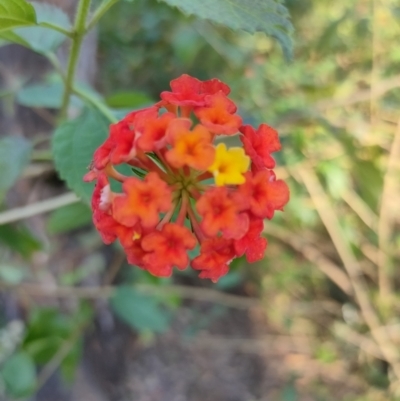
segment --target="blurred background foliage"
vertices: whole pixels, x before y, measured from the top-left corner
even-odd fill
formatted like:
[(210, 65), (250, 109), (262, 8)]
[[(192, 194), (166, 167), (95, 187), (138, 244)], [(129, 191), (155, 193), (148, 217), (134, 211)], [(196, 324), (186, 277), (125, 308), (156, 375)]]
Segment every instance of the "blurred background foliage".
[[(65, 206), (47, 215), (43, 221), (45, 234), (38, 238), (32, 223), (0, 225), (0, 284), (3, 288), (0, 338), (1, 392), (8, 397), (23, 397), (38, 391), (59, 366), (64, 380), (72, 381), (82, 354), (82, 345), (100, 310), (99, 301), (109, 298), (112, 312), (133, 329), (146, 344), (169, 329), (185, 304), (187, 298), (215, 302), (215, 307), (193, 320), (182, 336), (195, 336), (226, 312), (224, 295), (236, 294), (235, 302), (254, 301), (262, 322), (278, 341), (278, 356), (267, 349), (275, 346), (270, 338), (251, 338), (265, 359), (279, 374), (277, 388), (270, 394), (260, 394), (258, 400), (320, 400), (375, 401), (400, 398), (398, 382), (372, 330), (385, 330), (394, 345), (393, 359), (396, 364), (400, 338), (398, 272), (400, 256), (399, 136), (400, 76), (400, 6), (393, 0), (286, 1), (295, 28), (293, 60), (286, 61), (278, 44), (264, 34), (237, 32), (191, 17), (154, 0), (138, 0), (116, 4), (100, 22), (98, 29), (97, 71), (95, 87), (111, 108), (125, 110), (139, 107), (157, 99), (160, 92), (168, 88), (170, 80), (185, 72), (201, 79), (216, 77), (228, 83), (245, 121), (255, 125), (265, 122), (279, 130), (284, 150), (276, 156), (278, 177), (287, 180), (291, 190), (291, 199), (285, 210), (264, 226), (269, 244), (264, 260), (252, 266), (240, 259), (217, 285), (198, 281), (194, 272), (177, 272), (171, 279), (158, 279), (126, 265), (117, 245), (105, 249), (91, 225), (89, 208), (81, 203)], [(30, 144), (20, 144), (21, 153), (14, 156), (19, 168), (7, 176), (24, 174), (25, 182), (38, 162), (51, 164), (38, 178), (59, 191), (62, 185), (53, 173), (49, 148), (41, 145), (40, 138)], [(21, 104), (28, 108), (31, 97), (46, 97), (24, 91), (24, 77), (19, 77), (17, 88), (0, 95), (3, 111)], [(372, 328), (366, 323), (363, 310), (351, 284), (362, 276), (364, 294), (375, 309), (383, 326)], [(1, 139), (0, 152), (8, 155), (6, 139)], [(111, 295), (110, 284), (121, 284)], [(34, 291), (47, 285), (49, 293)]]

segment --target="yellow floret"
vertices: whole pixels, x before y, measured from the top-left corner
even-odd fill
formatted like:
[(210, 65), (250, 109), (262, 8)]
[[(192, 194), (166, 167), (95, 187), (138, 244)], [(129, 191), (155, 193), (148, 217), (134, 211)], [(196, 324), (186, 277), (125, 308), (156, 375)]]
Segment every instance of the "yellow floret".
[(219, 143), (216, 148), (215, 160), (208, 170), (214, 175), (216, 186), (231, 185), (239, 185), (245, 183), (245, 178), (243, 175), (247, 170), (249, 166), (250, 160), (242, 148), (235, 147), (228, 149), (224, 143)]

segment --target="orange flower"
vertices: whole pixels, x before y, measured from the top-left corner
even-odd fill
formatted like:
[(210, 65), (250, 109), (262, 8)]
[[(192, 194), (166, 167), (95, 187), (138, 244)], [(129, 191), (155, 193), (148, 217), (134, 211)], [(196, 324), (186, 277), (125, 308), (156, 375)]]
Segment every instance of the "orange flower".
[(251, 218), (249, 226), (247, 233), (243, 237), (239, 239), (234, 241), (234, 246), (237, 256), (242, 256), (244, 253), (248, 262), (252, 263), (262, 259), (264, 255), (265, 250), (267, 246), (267, 240), (260, 235), (263, 229), (263, 220), (258, 218)]
[(256, 216), (260, 218), (266, 218), (270, 219), (274, 216), (274, 211), (283, 209), (284, 205), (289, 201), (289, 189), (285, 182), (281, 180), (276, 180), (274, 173), (268, 170), (263, 170), (253, 174), (250, 172), (246, 173), (246, 182), (238, 188), (243, 197), (249, 199), (250, 205), (250, 211)]
[[(169, 277), (174, 267), (183, 270), (189, 265), (189, 251), (200, 245), (200, 253), (191, 263), (192, 268), (200, 271), (199, 277), (216, 281), (228, 272), (230, 261), (244, 254), (250, 263), (262, 259), (268, 241), (262, 237), (263, 218), (272, 218), (276, 210), (282, 210), (289, 199), (289, 189), (282, 180), (277, 180), (271, 168), (276, 165), (270, 154), (281, 148), (277, 132), (264, 123), (256, 130), (249, 125), (241, 126), (242, 120), (236, 113), (237, 107), (227, 96), (230, 91), (228, 86), (216, 79), (201, 81), (185, 74), (171, 82), (171, 92), (162, 92), (161, 101), (150, 107), (130, 113), (118, 123), (111, 125), (109, 137), (95, 152), (90, 171), (84, 177), (85, 181), (97, 181), (92, 199), (93, 221), (104, 242), (108, 244), (119, 238), (129, 262), (159, 277)], [(226, 147), (225, 143), (213, 144), (217, 134), (232, 135), (241, 132), (240, 138), (244, 147)], [(114, 184), (113, 180), (122, 183), (122, 193), (113, 192)], [(192, 128), (193, 114), (201, 122)], [(124, 173), (116, 165), (126, 163)]]
[(201, 246), (200, 255), (193, 259), (191, 265), (194, 270), (201, 270), (199, 277), (202, 278), (208, 278), (215, 282), (229, 271), (229, 263), (233, 260), (236, 255), (232, 240), (225, 239), (225, 238), (218, 237), (216, 238), (208, 239), (202, 242)]
[(172, 105), (181, 106), (204, 106), (205, 102), (205, 96), (208, 95), (221, 92), (228, 96), (230, 89), (227, 85), (216, 79), (203, 82), (186, 74), (184, 74), (176, 79), (171, 81), (171, 86), (172, 92), (165, 91), (161, 93), (161, 98), (163, 101)]
[(158, 117), (150, 118), (143, 122), (143, 126), (141, 128), (140, 135), (137, 142), (139, 148), (144, 151), (154, 151), (160, 149), (164, 147), (166, 143), (166, 131), (170, 122), (174, 119), (175, 115), (172, 113), (166, 113)]
[(197, 125), (191, 132), (190, 129), (192, 122), (188, 119), (176, 119), (170, 123), (167, 134), (169, 142), (171, 143), (172, 147), (165, 155), (167, 160), (173, 167), (180, 168), (185, 165), (193, 168), (197, 170), (206, 170), (213, 162), (215, 155), (215, 149), (211, 144), (211, 134), (203, 126)]
[(159, 212), (166, 212), (172, 207), (171, 198), (171, 191), (167, 184), (155, 173), (151, 172), (146, 175), (144, 181), (131, 177), (125, 180), (123, 184), (124, 195), (119, 195), (114, 198), (113, 207), (113, 211), (115, 219), (125, 226), (132, 227), (139, 221), (145, 227), (153, 227), (159, 222)]
[(196, 207), (197, 211), (203, 218), (201, 223), (201, 227), (206, 235), (210, 237), (214, 237), (221, 231), (226, 238), (240, 238), (245, 234), (248, 229), (249, 222), (248, 215), (244, 213), (241, 213), (240, 202), (235, 201), (234, 197), (230, 195), (226, 187), (220, 187), (216, 188), (212, 188), (207, 190), (197, 202)]
[(242, 123), (241, 117), (235, 114), (237, 108), (235, 104), (225, 96), (221, 91), (216, 94), (207, 96), (206, 99), (206, 106), (197, 108), (193, 111), (202, 124), (212, 132), (218, 134), (232, 135), (237, 133)]
[(271, 153), (281, 150), (281, 146), (277, 131), (265, 124), (261, 124), (256, 132), (252, 126), (248, 125), (242, 126), (239, 131), (243, 134), (240, 138), (244, 146), (246, 154), (251, 158), (253, 166), (258, 170), (266, 168), (270, 169), (275, 167), (275, 160), (271, 157)]
[(161, 231), (154, 231), (143, 238), (142, 247), (147, 253), (143, 257), (143, 261), (148, 271), (157, 276), (166, 277), (171, 276), (173, 265), (181, 270), (185, 269), (189, 263), (187, 252), (195, 247), (197, 242), (192, 233), (185, 227), (172, 223), (168, 223), (163, 226)]

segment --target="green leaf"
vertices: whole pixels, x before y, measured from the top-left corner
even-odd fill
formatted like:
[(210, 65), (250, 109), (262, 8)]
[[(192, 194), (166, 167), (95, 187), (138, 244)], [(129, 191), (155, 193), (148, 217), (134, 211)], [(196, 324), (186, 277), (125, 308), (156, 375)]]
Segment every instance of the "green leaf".
[(298, 400), (298, 396), (296, 388), (294, 384), (292, 383), (290, 383), (284, 386), (282, 393), (282, 401), (296, 401)]
[(47, 228), (50, 234), (58, 234), (67, 232), (75, 229), (80, 228), (90, 223), (92, 219), (91, 209), (86, 204), (80, 203), (76, 203), (69, 205), (65, 206), (58, 209), (51, 214), (49, 219), (47, 223)]
[(11, 136), (13, 137), (7, 137), (0, 140), (0, 169), (1, 173), (0, 178), (0, 196), (6, 192), (16, 181), (26, 165), (29, 161), (29, 157), (31, 149), (31, 143), (22, 137)]
[(45, 24), (51, 24), (67, 30), (71, 30), (71, 27), (68, 15), (62, 10), (54, 5), (36, 2), (32, 2), (36, 12), (37, 19), (37, 23), (43, 26), (26, 27), (15, 29), (14, 31), (15, 35), (23, 41), (19, 44), (27, 43), (29, 48), (40, 53), (46, 53), (55, 50), (63, 43), (66, 38), (64, 34), (56, 30), (47, 28)]
[(348, 173), (345, 168), (338, 164), (338, 162), (328, 162), (324, 161), (319, 164), (318, 169), (324, 176), (327, 188), (331, 196), (337, 199), (340, 198), (343, 193), (346, 189), (350, 187)]
[(9, 224), (5, 225), (0, 225), (0, 244), (4, 244), (14, 251), (20, 254), (23, 258), (29, 259), (32, 254), (36, 251), (40, 250), (42, 246), (40, 242), (33, 236), (29, 230), (24, 227), (15, 227)]
[(94, 187), (94, 183), (87, 183), (83, 182), (83, 177), (88, 171), (94, 152), (106, 138), (108, 134), (108, 123), (106, 119), (94, 109), (86, 108), (80, 116), (76, 119), (62, 123), (57, 129), (53, 137), (53, 142), (52, 146), (56, 168), (61, 178), (65, 180), (69, 188), (75, 191), (86, 202), (90, 203), (91, 196)]
[(292, 55), (292, 44), (290, 36), (293, 30), (287, 9), (280, 0), (182, 0), (161, 0), (170, 5), (179, 8), (183, 13), (196, 16), (228, 27), (234, 30), (243, 30), (252, 33), (259, 31), (263, 32), (277, 39), (280, 43), (286, 57), (290, 59)]
[(34, 7), (25, 0), (0, 0), (0, 31), (4, 31), (10, 29), (21, 26), (32, 25), (36, 23), (36, 16)]
[(6, 361), (1, 371), (1, 375), (5, 383), (7, 391), (14, 397), (20, 397), (29, 394), (34, 388), (36, 384), (36, 372), (34, 363), (31, 357), (26, 353), (21, 351), (15, 354)]
[(56, 109), (61, 107), (63, 90), (63, 85), (60, 81), (55, 83), (45, 84), (35, 84), (24, 87), (20, 89), (17, 93), (16, 99), (19, 104), (28, 107), (35, 107), (52, 108)]
[[(57, 109), (61, 107), (64, 89), (64, 85), (62, 81), (56, 82), (41, 83), (29, 85), (22, 88), (17, 92), (16, 101), (21, 105), (28, 107), (33, 107)], [(74, 106), (81, 107), (83, 102), (75, 95), (71, 97), (71, 102)]]
[(25, 277), (26, 273), (24, 269), (20, 267), (8, 265), (0, 265), (0, 281), (2, 281), (8, 284), (12, 284), (14, 285), (20, 283), (23, 279)]
[(117, 315), (130, 326), (139, 331), (150, 331), (161, 332), (167, 330), (169, 323), (169, 317), (153, 297), (140, 293), (132, 287), (124, 286), (120, 286), (116, 291), (111, 300), (111, 306)]
[(15, 33), (13, 31), (9, 30), (10, 31), (6, 31), (0, 32), (0, 36), (1, 40), (4, 40), (4, 44), (15, 43), (26, 47), (30, 47), (28, 42), (25, 41), (25, 40)]
[(152, 99), (146, 94), (141, 92), (129, 91), (122, 91), (114, 93), (106, 98), (106, 102), (110, 107), (115, 108), (138, 108), (142, 106), (146, 106), (152, 103)]

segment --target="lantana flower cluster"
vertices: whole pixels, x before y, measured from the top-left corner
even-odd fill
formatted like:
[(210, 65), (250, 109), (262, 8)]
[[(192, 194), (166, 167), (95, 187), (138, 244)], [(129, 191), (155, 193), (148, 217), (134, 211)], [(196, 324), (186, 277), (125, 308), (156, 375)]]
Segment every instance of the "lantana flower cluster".
[[(128, 262), (161, 277), (170, 276), (174, 267), (183, 270), (190, 266), (200, 272), (199, 277), (216, 281), (228, 272), (232, 260), (245, 254), (249, 263), (262, 259), (268, 242), (262, 235), (264, 219), (272, 219), (276, 210), (282, 210), (289, 199), (289, 191), (285, 182), (276, 178), (274, 171), (275, 162), (270, 154), (281, 149), (277, 131), (263, 123), (257, 128), (243, 124), (234, 102), (228, 98), (230, 87), (216, 79), (201, 81), (185, 74), (171, 82), (171, 91), (161, 92), (161, 101), (150, 107), (132, 112), (120, 121), (111, 125), (108, 139), (95, 151), (89, 173), (84, 176), (85, 181), (97, 180), (92, 199), (93, 221), (104, 242), (109, 244), (118, 239), (126, 252)], [(233, 136), (239, 137), (242, 147), (228, 146), (226, 139)], [(121, 164), (128, 164), (131, 174), (122, 174)], [(193, 254), (196, 248), (200, 250), (191, 261), (188, 253)], [(113, 191), (116, 182), (121, 182), (120, 190)]]

